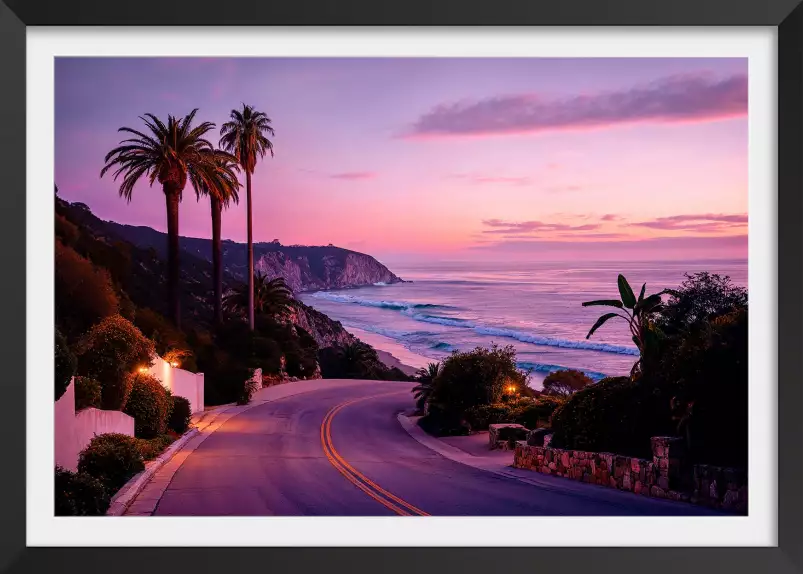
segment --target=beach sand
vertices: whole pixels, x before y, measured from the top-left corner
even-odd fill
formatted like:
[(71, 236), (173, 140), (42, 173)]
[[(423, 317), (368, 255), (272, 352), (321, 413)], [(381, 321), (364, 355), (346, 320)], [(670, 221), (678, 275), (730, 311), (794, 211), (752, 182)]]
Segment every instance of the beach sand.
[(396, 367), (406, 374), (412, 376), (417, 370), (434, 360), (412, 352), (405, 347), (394, 340), (387, 337), (352, 327), (347, 327), (346, 330), (361, 340), (361, 341), (370, 345), (376, 350), (379, 358), (384, 364), (390, 368)]

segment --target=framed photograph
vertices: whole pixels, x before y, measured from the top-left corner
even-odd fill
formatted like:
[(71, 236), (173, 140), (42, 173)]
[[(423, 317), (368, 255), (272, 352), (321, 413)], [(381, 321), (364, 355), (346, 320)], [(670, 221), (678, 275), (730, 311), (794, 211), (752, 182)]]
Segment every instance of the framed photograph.
[(6, 374), (7, 503), (0, 569), (13, 573), (61, 568), (128, 571), (259, 567), (460, 570), (547, 568), (616, 570), (625, 561), (655, 570), (803, 572), (801, 481), (801, 346), (803, 14), (795, 2), (598, 6), (584, 2), (554, 5), (308, 3), (300, 7), (177, 2), (125, 4), (3, 1), (0, 5), (3, 131), (1, 161), (8, 204), (3, 246), (10, 273), (2, 286), (7, 304)]

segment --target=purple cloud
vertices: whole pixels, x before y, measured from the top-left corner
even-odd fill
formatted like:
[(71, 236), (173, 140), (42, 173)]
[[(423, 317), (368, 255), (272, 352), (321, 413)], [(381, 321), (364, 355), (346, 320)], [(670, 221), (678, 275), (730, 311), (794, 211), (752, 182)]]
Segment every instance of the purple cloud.
[(331, 174), (329, 177), (333, 179), (348, 180), (354, 181), (355, 180), (363, 180), (374, 179), (379, 175), (375, 172), (345, 172), (343, 173)]
[(532, 234), (542, 232), (588, 231), (601, 227), (597, 224), (585, 224), (576, 226), (559, 223), (546, 223), (538, 221), (510, 222), (497, 219), (482, 220), (483, 225), (493, 228), (482, 232), (486, 234), (499, 234), (508, 237), (514, 235)]
[(743, 227), (748, 223), (747, 214), (695, 214), (690, 215), (680, 215), (657, 218), (653, 220), (631, 223), (632, 226), (646, 227), (650, 229), (711, 232)]
[(670, 76), (628, 89), (549, 100), (536, 94), (521, 94), (503, 95), (476, 101), (465, 101), (439, 105), (423, 115), (412, 125), (406, 137), (469, 136), (536, 133), (547, 131), (596, 128), (635, 123), (670, 123), (711, 121), (747, 115), (747, 75), (737, 75), (719, 79), (709, 74), (688, 74)]

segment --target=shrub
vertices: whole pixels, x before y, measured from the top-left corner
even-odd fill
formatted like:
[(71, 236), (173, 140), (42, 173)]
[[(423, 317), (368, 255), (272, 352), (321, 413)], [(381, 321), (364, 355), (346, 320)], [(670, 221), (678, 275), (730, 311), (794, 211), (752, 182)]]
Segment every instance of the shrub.
[(153, 341), (155, 350), (160, 355), (168, 362), (176, 361), (180, 363), (180, 367), (194, 372), (197, 368), (194, 355), (189, 349), (189, 345), (185, 334), (174, 326), (168, 319), (159, 313), (149, 308), (142, 308), (137, 310), (134, 322), (144, 335)]
[(86, 448), (79, 455), (78, 471), (88, 474), (102, 482), (109, 493), (113, 493), (120, 489), (128, 480), (144, 469), (143, 457), (138, 447), (137, 439), (126, 435), (115, 433), (110, 433), (95, 436)]
[(672, 434), (669, 408), (671, 399), (657, 387), (642, 380), (634, 381), (627, 377), (618, 377), (605, 379), (572, 395), (565, 404), (556, 409), (552, 415), (551, 424), (554, 431), (553, 447), (598, 452), (610, 452), (644, 458), (651, 458), (650, 437)]
[(57, 324), (63, 326), (69, 335), (76, 335), (83, 332), (100, 319), (118, 313), (119, 302), (108, 272), (104, 269), (96, 267), (92, 262), (78, 254), (75, 250), (56, 240), (55, 245), (55, 307)]
[(80, 472), (75, 473), (57, 466), (55, 470), (55, 516), (96, 516), (105, 514), (110, 504), (110, 497), (101, 481), (85, 473)]
[(154, 350), (153, 343), (149, 340), (129, 321), (119, 315), (113, 315), (104, 319), (93, 327), (81, 342), (78, 364), (78, 373), (100, 381), (102, 388), (101, 406), (106, 410), (123, 410), (131, 390), (132, 374), (138, 369), (151, 364)]
[(167, 417), (169, 413), (171, 399), (166, 390), (159, 380), (148, 374), (138, 374), (134, 375), (130, 393), (124, 412), (135, 419), (135, 435), (140, 438), (153, 438), (164, 433), (166, 429)]
[(191, 406), (189, 400), (183, 397), (173, 396), (171, 403), (171, 407), (167, 423), (167, 428), (180, 435), (184, 433), (189, 428), (191, 417)]
[(465, 413), (464, 417), (466, 422), (470, 425), (472, 431), (487, 430), (490, 424), (514, 422), (514, 413), (515, 407), (502, 403), (497, 403), (489, 405), (480, 405), (469, 408)]
[(244, 405), (249, 404), (253, 395), (260, 386), (260, 382), (253, 380), (254, 374), (254, 369), (246, 369), (247, 378), (241, 384), (241, 390), (237, 400), (237, 405)]
[(71, 351), (66, 340), (57, 328), (55, 334), (55, 400), (58, 400), (65, 392), (75, 372), (77, 363), (75, 355)]
[(75, 398), (75, 406), (76, 410), (81, 410), (90, 407), (99, 408), (101, 403), (101, 386), (99, 382), (88, 377), (79, 376), (74, 378)]
[(165, 434), (149, 439), (136, 438), (136, 442), (137, 446), (144, 460), (148, 461), (153, 459), (160, 455), (167, 447), (175, 441), (175, 438), (166, 434)]
[(515, 351), (512, 346), (500, 347), (494, 345), (489, 349), (478, 347), (468, 352), (455, 352), (443, 361), (441, 373), (436, 379), (431, 398), (431, 403), (436, 404), (443, 410), (460, 417), (469, 409), (476, 406), (498, 403), (502, 398), (505, 387), (512, 384), (520, 388), (526, 387), (525, 376), (517, 369), (515, 361)]
[(550, 372), (545, 378), (543, 384), (543, 394), (545, 395), (566, 397), (594, 383), (587, 375), (580, 371), (569, 369)]
[(555, 410), (565, 403), (565, 399), (560, 397), (546, 396), (542, 395), (530, 404), (522, 409), (518, 414), (515, 421), (530, 429), (534, 429), (549, 426), (551, 418)]

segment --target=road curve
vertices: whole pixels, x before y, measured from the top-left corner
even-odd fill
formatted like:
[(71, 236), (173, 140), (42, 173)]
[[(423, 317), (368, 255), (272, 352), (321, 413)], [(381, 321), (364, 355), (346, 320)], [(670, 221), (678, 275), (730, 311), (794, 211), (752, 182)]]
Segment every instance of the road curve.
[(615, 490), (533, 473), (534, 483), (527, 483), (451, 461), (416, 441), (399, 424), (396, 414), (411, 407), (410, 384), (369, 381), (359, 385), (327, 387), (324, 382), (318, 389), (258, 405), (229, 419), (184, 460), (157, 504), (154, 514), (192, 516), (238, 515), (418, 516), (587, 515), (688, 515), (713, 513), (705, 509), (682, 503), (646, 498)]

